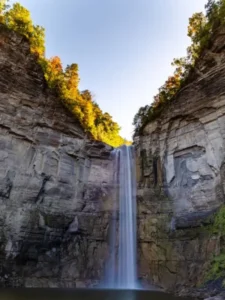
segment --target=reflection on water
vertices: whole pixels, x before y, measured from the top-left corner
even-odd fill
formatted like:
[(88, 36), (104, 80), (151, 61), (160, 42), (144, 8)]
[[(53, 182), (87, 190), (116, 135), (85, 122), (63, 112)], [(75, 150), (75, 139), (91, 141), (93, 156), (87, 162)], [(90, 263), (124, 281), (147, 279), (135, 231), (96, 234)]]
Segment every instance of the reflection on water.
[(26, 289), (8, 289), (0, 290), (0, 300), (177, 300), (191, 300), (191, 298), (180, 298), (169, 295), (162, 292), (155, 291), (137, 290), (112, 290), (88, 289), (36, 289), (28, 288)]

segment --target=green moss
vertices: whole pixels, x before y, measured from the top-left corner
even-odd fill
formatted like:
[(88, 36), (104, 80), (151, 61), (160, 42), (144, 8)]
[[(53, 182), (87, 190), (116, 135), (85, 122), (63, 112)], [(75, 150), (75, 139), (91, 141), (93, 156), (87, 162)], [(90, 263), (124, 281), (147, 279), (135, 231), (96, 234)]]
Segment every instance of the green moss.
[(216, 214), (215, 216), (215, 220), (213, 225), (212, 230), (214, 234), (219, 234), (223, 237), (225, 237), (225, 206), (224, 204)]
[[(206, 281), (212, 280), (216, 280), (216, 279), (225, 277), (225, 249), (221, 249), (221, 251), (219, 255), (214, 256), (212, 260), (211, 259), (210, 267), (206, 275)], [(209, 225), (209, 231), (211, 234), (219, 236), (221, 241), (225, 239), (225, 205), (223, 205), (214, 216), (214, 221), (210, 227)]]

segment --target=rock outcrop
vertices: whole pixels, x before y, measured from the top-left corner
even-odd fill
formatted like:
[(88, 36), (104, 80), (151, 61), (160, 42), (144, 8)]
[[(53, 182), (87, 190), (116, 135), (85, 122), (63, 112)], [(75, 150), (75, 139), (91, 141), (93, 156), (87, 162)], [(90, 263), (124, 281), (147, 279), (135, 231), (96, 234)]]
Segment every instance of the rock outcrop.
[(205, 50), (195, 69), (195, 75), (190, 78), (189, 82), (163, 112), (160, 117), (145, 127), (142, 135), (135, 138), (137, 153), (138, 197), (139, 209), (139, 241), (140, 277), (148, 281), (156, 283), (169, 290), (177, 290), (181, 293), (183, 289), (193, 287), (204, 282), (204, 277), (209, 266), (209, 262), (213, 255), (220, 253), (220, 240), (218, 236), (214, 236), (207, 229), (211, 217), (224, 201), (225, 173), (225, 46), (225, 28), (222, 28), (214, 37), (209, 49)]
[(0, 272), (0, 286), (53, 287), (69, 287), (93, 285), (101, 279), (104, 262), (107, 252), (108, 219), (111, 213), (112, 195), (112, 162), (110, 156), (111, 147), (99, 142), (95, 142), (89, 139), (71, 114), (64, 107), (61, 102), (46, 86), (42, 72), (34, 57), (30, 54), (28, 42), (24, 38), (0, 25), (0, 163), (0, 237), (1, 241), (0, 248), (1, 267)]
[(204, 300), (224, 300), (225, 298), (225, 293), (222, 293), (217, 296), (213, 297), (211, 297)]

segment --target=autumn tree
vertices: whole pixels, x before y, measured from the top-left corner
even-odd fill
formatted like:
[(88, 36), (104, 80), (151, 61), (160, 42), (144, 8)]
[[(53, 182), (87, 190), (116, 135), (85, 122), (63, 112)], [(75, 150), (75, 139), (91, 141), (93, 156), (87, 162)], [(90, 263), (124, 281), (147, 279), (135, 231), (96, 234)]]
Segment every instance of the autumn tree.
[(67, 98), (71, 99), (75, 99), (77, 95), (79, 80), (78, 69), (78, 65), (73, 63), (73, 64), (67, 66), (64, 73), (64, 84), (63, 88), (65, 89), (65, 93), (64, 97)]
[(203, 13), (195, 13), (189, 20), (188, 32), (188, 36), (191, 38), (192, 42), (191, 46), (189, 46), (187, 51), (192, 61), (195, 61), (199, 56), (203, 47), (207, 45), (206, 44), (209, 38), (209, 34), (207, 26), (207, 20)]
[[(31, 49), (31, 52), (36, 54), (39, 56), (43, 56), (45, 51), (45, 45), (44, 47), (45, 37), (45, 32), (43, 28), (39, 26), (34, 26), (31, 18), (30, 13), (28, 10), (18, 3), (14, 3), (12, 7), (4, 12), (4, 16), (2, 19), (3, 23), (9, 28), (23, 35), (29, 40)], [(6, 8), (6, 3), (7, 2), (3, 1), (1, 7), (1, 11)]]
[(10, 29), (15, 31), (26, 37), (30, 43), (30, 50), (36, 57), (43, 70), (44, 76), (49, 88), (55, 90), (61, 99), (63, 104), (68, 108), (83, 127), (86, 132), (90, 134), (94, 138), (103, 141), (115, 147), (122, 145), (126, 142), (119, 134), (120, 128), (118, 124), (112, 120), (112, 117), (107, 113), (103, 113), (98, 104), (93, 101), (93, 96), (89, 90), (85, 90), (81, 92), (78, 90), (79, 80), (78, 65), (74, 63), (63, 69), (60, 58), (56, 56), (49, 59), (45, 57), (45, 30), (40, 26), (33, 24), (29, 11), (18, 3), (13, 4), (13, 5), (10, 9), (7, 5), (7, 0), (0, 0), (0, 22), (2, 23)]
[(9, 6), (7, 4), (8, 0), (0, 0), (0, 23), (4, 23), (4, 15), (6, 10)]
[(81, 92), (82, 101), (83, 105), (83, 114), (84, 112), (83, 123), (84, 127), (92, 133), (95, 138), (96, 138), (96, 133), (95, 126), (94, 121), (95, 123), (95, 117), (94, 106), (92, 100), (92, 96), (89, 90), (86, 90)]
[(158, 94), (154, 96), (152, 104), (149, 106), (141, 107), (138, 112), (134, 117), (133, 124), (135, 127), (135, 133), (139, 133), (149, 121), (154, 119), (160, 114), (167, 103), (173, 100), (187, 79), (190, 72), (194, 67), (203, 50), (208, 46), (211, 38), (217, 28), (221, 25), (225, 24), (225, 0), (209, 0), (205, 7), (206, 9), (206, 16), (202, 13), (196, 13), (189, 19), (188, 34), (191, 40), (191, 45), (187, 49), (187, 57), (179, 58), (173, 60), (172, 64), (175, 68), (174, 74), (168, 78), (160, 88)]
[(45, 32), (44, 28), (38, 25), (37, 26), (33, 26), (33, 30), (29, 38), (31, 48), (31, 52), (35, 54), (39, 57), (41, 57), (45, 55)]
[(58, 89), (60, 88), (60, 84), (63, 80), (63, 69), (62, 65), (61, 60), (58, 56), (54, 56), (56, 57), (53, 57), (48, 60), (44, 58), (41, 62), (42, 68), (44, 72), (44, 75), (49, 87), (52, 88)]

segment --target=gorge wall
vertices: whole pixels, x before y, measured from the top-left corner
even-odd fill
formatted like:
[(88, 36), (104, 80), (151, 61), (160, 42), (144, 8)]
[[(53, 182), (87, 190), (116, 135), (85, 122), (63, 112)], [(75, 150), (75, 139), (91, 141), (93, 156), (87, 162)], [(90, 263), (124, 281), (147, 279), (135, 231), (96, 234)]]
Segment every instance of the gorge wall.
[[(42, 72), (34, 57), (30, 54), (28, 42), (24, 38), (0, 25), (0, 222), (0, 286), (53, 287), (73, 287), (89, 286), (99, 282), (102, 277), (104, 265), (108, 251), (108, 230), (114, 198), (113, 163), (110, 155), (112, 148), (100, 142), (94, 142), (89, 138), (56, 96), (46, 86)], [(215, 37), (210, 48), (204, 52), (189, 83), (179, 93), (175, 99), (159, 118), (145, 127), (142, 135), (135, 137), (138, 187), (137, 194), (138, 218), (138, 256), (139, 278), (148, 283), (153, 283), (172, 291), (190, 288), (202, 283), (212, 255), (220, 253), (221, 249), (220, 237), (211, 233), (208, 229), (210, 218), (224, 202), (225, 169), (224, 164), (225, 142), (225, 31), (221, 30)]]
[(1, 207), (0, 214), (0, 286), (53, 287), (62, 287), (87, 286), (99, 281), (102, 275), (104, 262), (107, 252), (108, 219), (111, 213), (112, 197), (112, 162), (110, 156), (111, 147), (99, 142), (89, 140), (80, 126), (63, 106), (60, 100), (46, 87), (42, 72), (34, 57), (30, 53), (28, 42), (24, 38), (0, 25), (0, 203)]
[(209, 267), (209, 262), (214, 254), (219, 254), (221, 250), (220, 238), (208, 231), (209, 219), (224, 202), (225, 172), (225, 28), (221, 28), (211, 42), (209, 49), (205, 50), (197, 64), (192, 76), (186, 85), (156, 120), (149, 123), (144, 129), (142, 135), (135, 137), (137, 156), (138, 193), (137, 200), (139, 204), (139, 242), (140, 276), (148, 281), (152, 281), (172, 291), (197, 286), (204, 282), (204, 277)]

